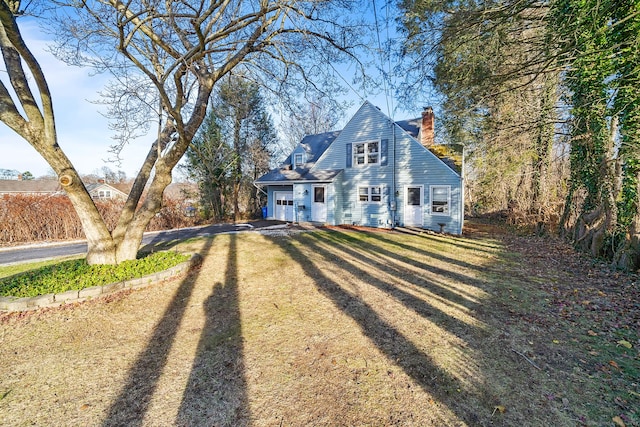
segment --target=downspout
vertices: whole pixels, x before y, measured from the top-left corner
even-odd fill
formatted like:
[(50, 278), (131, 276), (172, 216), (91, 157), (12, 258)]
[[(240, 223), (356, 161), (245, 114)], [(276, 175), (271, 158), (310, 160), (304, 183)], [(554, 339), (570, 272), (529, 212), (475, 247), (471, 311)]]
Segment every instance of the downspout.
[(251, 183), (255, 186), (253, 187), (255, 187), (261, 192), (267, 196), (268, 196), (268, 193), (266, 192), (260, 187), (255, 183), (255, 181)]
[(268, 205), (269, 204), (268, 193), (266, 192), (253, 181), (252, 183), (255, 188), (256, 186), (256, 189), (264, 194), (267, 198), (267, 210), (269, 210)]

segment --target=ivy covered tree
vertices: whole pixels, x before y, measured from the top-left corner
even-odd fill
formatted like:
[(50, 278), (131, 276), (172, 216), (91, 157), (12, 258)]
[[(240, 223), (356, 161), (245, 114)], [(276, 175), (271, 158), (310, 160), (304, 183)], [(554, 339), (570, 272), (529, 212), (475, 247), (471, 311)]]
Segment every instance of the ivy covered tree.
[(590, 251), (593, 255), (611, 258), (617, 266), (627, 269), (638, 269), (640, 258), (640, 218), (638, 198), (638, 179), (640, 155), (640, 135), (639, 122), (640, 94), (637, 89), (640, 82), (640, 56), (638, 48), (640, 41), (640, 1), (627, 2), (584, 0), (557, 0), (552, 7), (553, 18), (551, 28), (557, 37), (562, 63), (567, 65), (565, 83), (569, 89), (568, 101), (571, 106), (571, 183), (562, 224), (565, 232), (578, 247)]
[(485, 1), (401, 0), (402, 24), (407, 36), (405, 52), (415, 60), (406, 73), (413, 94), (417, 85), (432, 81), (443, 100), (443, 116), (448, 139), (467, 145), (471, 187), (468, 192), (472, 200), (491, 210), (518, 207), (525, 215), (524, 222), (553, 219), (558, 204), (564, 204), (559, 221), (563, 234), (579, 248), (609, 259), (618, 267), (636, 270), (640, 265), (640, 205), (638, 201), (640, 162), (639, 100), (640, 74), (640, 1), (590, 0), (489, 0)]

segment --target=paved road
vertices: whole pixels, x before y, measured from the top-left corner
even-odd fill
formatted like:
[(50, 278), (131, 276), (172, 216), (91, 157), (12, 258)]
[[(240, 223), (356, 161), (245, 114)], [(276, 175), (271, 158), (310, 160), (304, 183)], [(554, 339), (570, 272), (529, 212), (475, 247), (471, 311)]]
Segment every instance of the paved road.
[[(10, 248), (4, 248), (0, 249), (0, 265), (5, 265), (73, 255), (81, 254), (85, 254), (87, 250), (87, 246), (86, 242), (72, 242), (68, 243), (61, 243), (41, 244)], [(197, 227), (156, 232), (145, 233), (142, 242), (142, 246), (150, 244), (166, 243), (175, 240), (183, 240), (196, 237), (202, 237), (222, 233), (264, 228), (277, 225), (284, 224), (278, 221), (252, 221), (241, 224), (216, 224), (203, 227)]]

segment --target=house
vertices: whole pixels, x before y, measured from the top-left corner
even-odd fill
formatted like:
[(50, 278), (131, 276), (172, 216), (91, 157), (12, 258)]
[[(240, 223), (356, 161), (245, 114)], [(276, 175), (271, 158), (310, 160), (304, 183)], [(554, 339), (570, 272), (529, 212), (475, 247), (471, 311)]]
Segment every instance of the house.
[(110, 184), (107, 183), (102, 180), (98, 181), (100, 182), (88, 184), (84, 184), (91, 197), (95, 200), (126, 200), (128, 193), (128, 185)]
[(369, 102), (365, 102), (341, 131), (307, 136), (300, 142), (282, 165), (257, 179), (254, 183), (267, 194), (267, 218), (295, 222), (310, 222), (334, 225), (346, 224), (380, 227), (410, 226), (457, 234), (462, 234), (464, 212), (461, 155), (456, 163), (453, 156), (434, 143), (433, 132), (434, 118), (431, 108), (427, 108), (418, 119), (394, 122)]
[[(57, 180), (52, 179), (16, 180), (12, 179), (10, 180), (0, 180), (0, 195), (61, 195), (66, 194)], [(105, 200), (114, 199), (126, 199), (128, 190), (123, 186), (116, 184), (111, 185), (103, 182), (84, 185), (93, 199)]]

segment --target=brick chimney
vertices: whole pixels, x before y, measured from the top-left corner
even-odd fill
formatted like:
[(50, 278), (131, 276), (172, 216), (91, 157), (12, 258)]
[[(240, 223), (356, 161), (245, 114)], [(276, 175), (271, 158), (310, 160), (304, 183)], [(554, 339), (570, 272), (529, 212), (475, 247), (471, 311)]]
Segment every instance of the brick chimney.
[(428, 147), (434, 145), (434, 114), (431, 106), (425, 107), (422, 113), (422, 119), (420, 133), (421, 136), (420, 141), (423, 146)]

